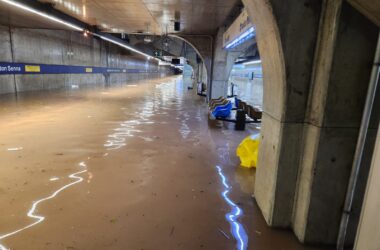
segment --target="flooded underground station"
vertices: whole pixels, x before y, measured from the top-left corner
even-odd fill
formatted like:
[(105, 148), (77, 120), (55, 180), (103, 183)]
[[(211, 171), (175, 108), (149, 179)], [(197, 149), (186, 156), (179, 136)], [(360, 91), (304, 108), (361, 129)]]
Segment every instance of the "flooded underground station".
[(257, 133), (257, 128), (238, 133), (229, 126), (208, 124), (206, 103), (184, 87), (182, 77), (169, 77), (161, 79), (145, 81), (120, 87), (19, 94), (17, 98), (4, 96), (1, 104), (0, 123), (1, 150), (0, 155), (2, 164), (0, 185), (2, 212), (0, 217), (1, 249), (231, 249), (254, 249), (262, 245), (282, 249), (305, 249), (287, 232), (272, 230), (267, 227), (252, 198), (255, 171), (237, 167), (240, 163), (234, 152), (241, 140), (251, 133)]
[(368, 0), (326, 1), (290, 1), (286, 4), (281, 0), (126, 0), (110, 1), (88, 0), (0, 0), (0, 250), (190, 250), (199, 249), (222, 250), (379, 250), (380, 244), (377, 235), (380, 229), (378, 188), (380, 181), (378, 172), (380, 141), (377, 130), (380, 119), (379, 78), (380, 44), (379, 39), (380, 5)]

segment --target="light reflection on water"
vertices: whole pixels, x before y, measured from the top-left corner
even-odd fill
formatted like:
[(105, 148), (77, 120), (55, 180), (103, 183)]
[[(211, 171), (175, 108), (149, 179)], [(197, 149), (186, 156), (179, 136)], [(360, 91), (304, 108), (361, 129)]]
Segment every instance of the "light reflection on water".
[[(31, 218), (35, 220), (36, 221), (26, 226), (11, 232), (1, 235), (0, 236), (0, 241), (4, 240), (4, 239), (12, 236), (32, 227), (44, 221), (45, 217), (41, 215), (36, 214), (36, 211), (39, 205), (43, 202), (54, 198), (60, 193), (66, 189), (83, 181), (84, 179), (80, 175), (86, 172), (87, 172), (87, 166), (85, 162), (81, 162), (78, 164), (82, 169), (83, 170), (70, 174), (68, 177), (71, 179), (76, 180), (60, 188), (48, 196), (40, 199), (33, 202), (32, 205), (27, 214), (27, 217)], [(0, 243), (0, 250), (9, 250), (5, 246)]]
[(238, 219), (243, 213), (240, 207), (235, 204), (229, 197), (228, 195), (231, 189), (231, 188), (228, 184), (227, 179), (223, 172), (222, 168), (220, 166), (216, 166), (219, 175), (222, 181), (224, 188), (224, 189), (221, 193), (222, 197), (231, 208), (231, 211), (225, 215), (226, 219), (229, 223), (231, 227), (231, 232), (237, 242), (237, 249), (239, 250), (243, 250), (247, 249), (248, 243), (248, 237), (246, 232), (243, 226), (238, 221)]
[(150, 119), (154, 114), (154, 105), (152, 101), (147, 101), (149, 102), (145, 102), (141, 110), (134, 113), (134, 119), (128, 120), (121, 122), (117, 128), (113, 129), (113, 133), (109, 135), (107, 140), (103, 146), (109, 150), (116, 150), (121, 148), (127, 145), (126, 139), (134, 136), (138, 133), (142, 133), (143, 131), (136, 128), (140, 125), (150, 125), (155, 123)]
[[(134, 113), (136, 119), (127, 120), (120, 123), (117, 128), (113, 129), (113, 133), (109, 135), (104, 145), (107, 149), (112, 150), (119, 149), (127, 145), (126, 140), (128, 137), (132, 137), (137, 133), (141, 133), (142, 131), (136, 127), (143, 125), (155, 124), (151, 119), (151, 118), (163, 109), (167, 110), (171, 110), (172, 103), (170, 101), (175, 94), (175, 82), (168, 82), (157, 85), (156, 88), (160, 90), (156, 92), (151, 96), (147, 96), (141, 109)], [(79, 175), (88, 172), (88, 178), (87, 182), (90, 183), (93, 178), (93, 174), (89, 172), (86, 163), (83, 161), (77, 165), (82, 169), (79, 171), (68, 175), (68, 178), (74, 181), (63, 186), (49, 195), (33, 202), (31, 207), (27, 213), (27, 217), (32, 218), (34, 222), (11, 232), (0, 235), (0, 250), (9, 250), (5, 245), (1, 244), (1, 241), (17, 234), (38, 224), (43, 222), (45, 220), (45, 216), (36, 214), (38, 208), (41, 203), (53, 199), (60, 193), (66, 189), (84, 181), (84, 178)], [(12, 148), (8, 148), (7, 151), (18, 151), (24, 149), (21, 147), (16, 147)], [(48, 181), (58, 181), (59, 177), (51, 177)], [(151, 141), (151, 138), (140, 136), (146, 141)], [(107, 95), (109, 92), (101, 92), (101, 94)], [(108, 153), (104, 153), (104, 157), (108, 157)], [(121, 109), (127, 114), (127, 109)], [(131, 87), (136, 87), (136, 85), (128, 85)], [(163, 114), (167, 114), (167, 112), (163, 112)]]
[[(137, 133), (143, 133), (142, 129), (138, 129), (139, 125), (147, 125), (156, 124), (153, 120), (153, 116), (167, 116), (171, 113), (165, 111), (176, 111), (181, 110), (183, 100), (178, 89), (178, 85), (181, 85), (181, 82), (170, 81), (158, 84), (155, 87), (157, 91), (146, 97), (141, 107), (138, 107), (136, 111), (130, 114), (126, 108), (122, 108), (126, 115), (132, 116), (131, 119), (120, 122), (118, 127), (114, 129), (105, 142), (103, 146), (109, 150), (116, 150), (121, 148), (127, 146), (127, 139), (136, 136)], [(181, 118), (177, 117), (181, 121), (181, 125), (179, 131), (183, 139), (187, 139), (191, 131), (187, 123), (190, 117), (188, 113), (183, 113)], [(140, 135), (139, 138), (147, 142), (153, 141), (154, 139)], [(165, 122), (161, 123), (165, 125)]]
[[(236, 245), (238, 250), (244, 250), (248, 248), (248, 236), (245, 230), (243, 225), (237, 220), (243, 215), (243, 211), (237, 204), (233, 202), (229, 196), (230, 191), (232, 190), (232, 186), (228, 185), (228, 180), (221, 166), (217, 165), (216, 168), (219, 176), (222, 182), (224, 189), (221, 193), (221, 195), (227, 204), (230, 206), (231, 210), (225, 216), (226, 219), (230, 226), (231, 235), (232, 234), (236, 241)], [(229, 141), (226, 144), (218, 148), (217, 149), (218, 156), (221, 163), (227, 165), (231, 165), (232, 162), (230, 156), (231, 151)]]
[[(118, 150), (128, 145), (128, 138), (137, 137), (147, 142), (153, 141), (154, 139), (144, 136), (144, 126), (155, 124), (153, 117), (159, 115), (160, 117), (172, 115), (173, 112), (178, 112), (177, 118), (180, 122), (179, 132), (183, 139), (187, 139), (191, 131), (188, 123), (189, 119), (195, 119), (200, 122), (202, 118), (201, 108), (197, 112), (194, 116), (186, 112), (182, 112), (183, 104), (183, 100), (181, 92), (178, 88), (179, 83), (171, 82), (168, 82), (156, 85), (157, 91), (145, 97), (145, 100), (134, 111), (137, 111), (130, 114), (127, 108), (121, 108), (121, 112), (123, 112), (128, 119), (118, 122), (118, 124), (107, 137), (103, 145), (106, 150)], [(88, 172), (88, 184), (93, 178), (93, 174), (87, 170), (87, 166), (85, 162), (79, 163), (80, 171), (73, 173), (67, 177), (74, 181), (60, 188), (50, 195), (33, 202), (31, 207), (26, 216), (36, 221), (26, 226), (6, 234), (0, 235), (0, 250), (8, 250), (5, 246), (1, 244), (2, 240), (15, 235), (44, 221), (46, 217), (36, 214), (37, 207), (43, 202), (55, 198), (59, 193), (72, 186), (78, 184), (85, 179), (79, 175)], [(221, 167), (217, 166), (218, 173), (223, 183), (224, 189), (221, 193), (222, 197), (231, 208), (230, 212), (226, 214), (226, 219), (229, 223), (231, 227), (231, 233), (237, 242), (236, 245), (239, 250), (243, 250), (247, 249), (248, 239), (245, 229), (238, 221), (239, 217), (244, 213), (228, 196), (231, 189)], [(52, 177), (49, 181), (57, 181), (56, 177)], [(102, 157), (107, 157), (110, 153), (104, 153)], [(168, 122), (162, 121), (161, 125)]]

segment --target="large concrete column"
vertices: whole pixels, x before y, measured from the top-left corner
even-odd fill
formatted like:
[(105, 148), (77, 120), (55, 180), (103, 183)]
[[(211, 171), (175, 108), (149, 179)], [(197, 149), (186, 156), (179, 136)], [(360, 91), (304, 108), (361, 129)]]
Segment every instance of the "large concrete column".
[(255, 186), (255, 194), (256, 200), (268, 224), (277, 227), (290, 227), (291, 225), (299, 162), (302, 148), (301, 144), (304, 118), (306, 109), (315, 47), (319, 23), (319, 17), (321, 9), (321, 1), (313, 0), (290, 0), (286, 1), (280, 0), (242, 0), (256, 28), (256, 38), (263, 66), (264, 84), (263, 117), (261, 136), (261, 142)]
[[(304, 148), (300, 168), (297, 197), (294, 210), (294, 218), (293, 227), (298, 238), (303, 242), (312, 243), (335, 244), (337, 238), (340, 220), (354, 153), (372, 65), (378, 32), (377, 27), (349, 5), (335, 0), (325, 0), (323, 9), (321, 27), (315, 59), (314, 73), (312, 80), (312, 88), (302, 144)], [(373, 146), (377, 124), (373, 122), (366, 148), (365, 159), (357, 188), (358, 196), (354, 203), (354, 212), (351, 216), (351, 223), (348, 232), (348, 243), (353, 243), (354, 235), (361, 204), (361, 199), (368, 172), (368, 164)], [(374, 120), (378, 119), (378, 108), (376, 108)]]
[(223, 48), (223, 35), (225, 31), (225, 27), (220, 27), (214, 42), (214, 54), (212, 68), (212, 76), (211, 85), (209, 88), (211, 94), (209, 93), (212, 99), (217, 98), (221, 96), (226, 97), (228, 90), (228, 82), (231, 71), (235, 62), (237, 58), (245, 52), (248, 48), (256, 43), (256, 39), (252, 39), (232, 49), (228, 50)]
[(227, 69), (231, 63), (231, 59), (228, 58), (228, 52), (223, 49), (223, 35), (225, 31), (224, 27), (218, 28), (218, 31), (214, 43), (214, 47), (212, 71), (212, 77), (211, 82), (208, 88), (209, 92), (210, 99), (215, 99), (221, 96), (226, 97), (227, 93), (228, 81), (229, 73), (230, 73)]
[(213, 37), (208, 35), (186, 35), (180, 36), (170, 35), (172, 36), (181, 39), (186, 42), (194, 48), (194, 49), (201, 58), (206, 71), (204, 76), (206, 77), (208, 86), (211, 81), (212, 69), (213, 47)]
[[(13, 46), (12, 41), (12, 31), (10, 27), (0, 26), (0, 57), (2, 61), (9, 62), (13, 62), (14, 60), (13, 48), (11, 47)], [(13, 93), (17, 92), (16, 90), (15, 79), (14, 75), (1, 75), (0, 78), (0, 93)]]

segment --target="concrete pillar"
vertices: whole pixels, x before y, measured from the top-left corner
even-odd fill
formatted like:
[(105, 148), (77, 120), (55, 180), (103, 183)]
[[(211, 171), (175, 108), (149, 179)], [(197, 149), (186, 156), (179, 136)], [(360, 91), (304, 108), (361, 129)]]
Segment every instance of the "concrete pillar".
[(256, 43), (256, 39), (252, 39), (240, 45), (233, 49), (227, 51), (223, 47), (223, 35), (225, 31), (224, 27), (218, 28), (218, 32), (216, 38), (215, 36), (214, 47), (213, 68), (212, 73), (211, 88), (210, 86), (211, 96), (212, 100), (221, 96), (226, 97), (228, 90), (228, 82), (231, 71), (235, 62), (237, 58), (245, 52), (248, 48)]
[(227, 96), (227, 92), (228, 80), (229, 72), (227, 72), (227, 64), (231, 64), (228, 59), (228, 52), (223, 49), (223, 35), (226, 29), (222, 27), (217, 30), (218, 31), (214, 41), (214, 48), (212, 70), (212, 78), (209, 87), (208, 85), (209, 95), (211, 99), (215, 99), (221, 96), (225, 97)]
[(206, 71), (202, 73), (204, 73), (204, 78), (205, 76), (207, 80), (207, 84), (208, 86), (211, 81), (212, 69), (213, 47), (213, 42), (214, 38), (212, 36), (206, 35), (184, 35), (180, 37), (178, 36), (173, 36), (185, 41), (186, 42), (190, 45), (191, 45), (201, 58), (203, 62)]
[[(335, 0), (326, 0), (323, 7), (320, 33), (315, 58), (315, 63), (308, 109), (302, 144), (304, 148), (300, 168), (294, 214), (293, 228), (300, 241), (309, 243), (336, 244), (340, 220), (356, 143), (369, 80), (372, 62), (374, 55), (378, 32), (377, 27), (349, 5)], [(361, 202), (360, 198), (355, 200), (354, 207), (354, 212), (351, 217), (352, 222), (348, 231), (348, 243), (353, 243), (357, 220)], [(364, 163), (358, 187), (359, 198), (363, 190), (368, 172), (366, 164), (367, 159)], [(377, 122), (370, 131), (365, 158), (369, 158), (373, 147), (373, 140), (377, 125)]]
[[(12, 31), (10, 27), (0, 26), (0, 57), (2, 61), (9, 62), (13, 62), (14, 60), (13, 48), (11, 47), (13, 46), (12, 41), (12, 35), (11, 33)], [(0, 92), (1, 94), (6, 93), (17, 93), (17, 87), (15, 84), (15, 79), (14, 75), (0, 75)]]
[(321, 1), (313, 0), (290, 0), (286, 1), (280, 0), (242, 0), (256, 28), (256, 38), (262, 62), (264, 78), (263, 116), (258, 166), (256, 174), (255, 189), (256, 200), (268, 224), (277, 227), (287, 227), (291, 226), (299, 163), (302, 150), (301, 142), (303, 133), (303, 125), (307, 103), (315, 47), (319, 24), (319, 17), (321, 9)]

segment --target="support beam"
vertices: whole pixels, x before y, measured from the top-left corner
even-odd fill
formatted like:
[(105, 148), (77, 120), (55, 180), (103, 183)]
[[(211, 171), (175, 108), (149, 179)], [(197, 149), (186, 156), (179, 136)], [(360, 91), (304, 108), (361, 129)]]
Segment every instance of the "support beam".
[[(357, 139), (370, 73), (373, 58), (377, 37), (377, 28), (368, 20), (348, 4), (333, 0), (325, 0), (322, 14), (321, 25), (315, 59), (312, 88), (302, 145), (304, 149), (300, 166), (294, 215), (293, 228), (299, 240), (306, 243), (323, 244), (335, 244), (337, 238), (342, 209)], [(356, 211), (353, 215), (349, 230), (348, 243), (353, 243), (357, 220), (360, 209), (360, 199), (356, 199), (354, 207)], [(360, 194), (368, 172), (367, 164), (361, 174), (361, 182), (358, 188)], [(369, 158), (373, 145), (373, 141), (368, 141), (365, 157)], [(373, 130), (369, 133), (374, 135), (377, 130)]]
[(301, 144), (303, 133), (303, 124), (305, 116), (312, 69), (314, 52), (319, 24), (321, 1), (291, 0), (286, 2), (279, 0), (242, 0), (256, 28), (256, 37), (263, 67), (264, 83), (263, 115), (258, 167), (256, 175), (255, 190), (256, 200), (263, 213), (264, 217), (269, 225), (279, 227), (291, 227), (294, 201), (300, 157), (302, 149)]

